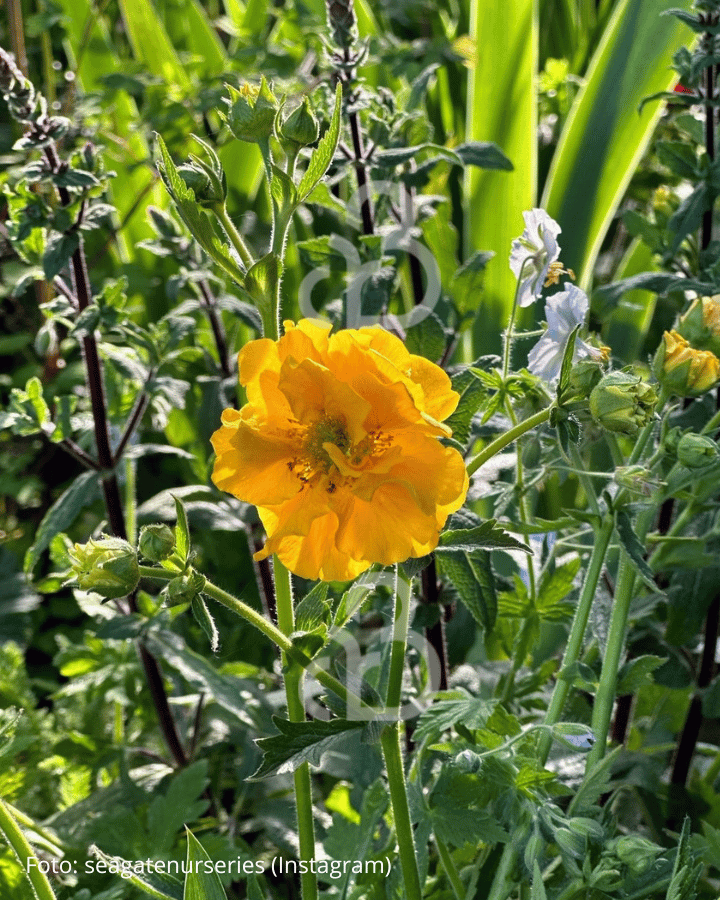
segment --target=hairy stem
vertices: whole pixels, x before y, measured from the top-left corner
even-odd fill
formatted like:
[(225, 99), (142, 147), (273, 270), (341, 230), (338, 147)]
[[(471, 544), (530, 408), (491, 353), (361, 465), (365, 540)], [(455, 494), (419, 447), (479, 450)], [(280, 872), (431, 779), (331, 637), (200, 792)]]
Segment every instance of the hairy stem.
[[(579, 660), (582, 648), (589, 615), (596, 592), (614, 525), (613, 517), (608, 514), (604, 518), (600, 527), (596, 533), (593, 548), (572, 625), (570, 634), (563, 658), (561, 672)], [(545, 725), (554, 725), (560, 720), (570, 687), (569, 682), (559, 677), (556, 682), (544, 721)], [(541, 736), (538, 746), (539, 761), (544, 765), (549, 754), (552, 738), (551, 733), (545, 733)]]
[[(318, 895), (317, 878), (310, 864), (315, 856), (315, 839), (312, 806), (312, 787), (309, 766), (305, 762), (294, 771), (294, 781), (299, 843), (299, 860), (308, 864), (304, 873), (301, 866), (301, 887), (303, 900), (317, 900)], [(273, 569), (279, 629), (288, 637), (294, 630), (294, 614), (291, 577), (289, 572), (276, 555), (273, 560)], [(288, 717), (291, 722), (304, 722), (306, 717), (301, 695), (302, 689), (303, 669), (283, 652), (283, 667)]]
[(521, 436), (549, 419), (552, 407), (548, 407), (514, 426), (489, 444), (468, 463), (467, 468), (468, 474), (472, 475), (486, 462)]
[(31, 846), (4, 801), (0, 798), (0, 829), (16, 856), (24, 873), (30, 882), (38, 900), (56, 900), (53, 890), (47, 877), (38, 867), (37, 858)]
[(388, 715), (396, 716), (396, 721), (386, 726), (381, 735), (381, 744), (389, 786), (405, 892), (407, 900), (421, 900), (422, 896), (412, 827), (409, 810), (401, 748), (401, 722), (399, 718), (402, 695), (402, 682), (408, 630), (411, 593), (411, 582), (405, 580), (396, 568), (396, 582), (395, 603), (386, 704)]

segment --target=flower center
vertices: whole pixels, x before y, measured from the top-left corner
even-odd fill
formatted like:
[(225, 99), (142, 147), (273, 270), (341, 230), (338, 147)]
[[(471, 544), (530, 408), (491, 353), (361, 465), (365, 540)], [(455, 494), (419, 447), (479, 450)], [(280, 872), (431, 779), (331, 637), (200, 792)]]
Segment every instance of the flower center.
[(346, 423), (342, 418), (325, 416), (308, 429), (303, 448), (303, 455), (316, 467), (321, 468), (327, 473), (333, 464), (331, 459), (323, 445), (329, 443), (337, 447), (345, 455), (352, 444), (346, 430)]

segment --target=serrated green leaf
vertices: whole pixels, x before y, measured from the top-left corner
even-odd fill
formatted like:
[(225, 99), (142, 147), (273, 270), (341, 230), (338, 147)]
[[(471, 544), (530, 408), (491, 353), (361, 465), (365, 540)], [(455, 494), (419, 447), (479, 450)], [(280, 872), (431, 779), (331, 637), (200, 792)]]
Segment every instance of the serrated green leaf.
[(321, 180), (327, 171), (333, 159), (339, 139), (342, 102), (342, 83), (338, 80), (335, 98), (335, 104), (329, 127), (319, 142), (318, 147), (313, 151), (310, 161), (297, 189), (297, 202), (301, 203)]
[(73, 231), (69, 233), (52, 233), (48, 238), (43, 255), (42, 264), (46, 279), (51, 282), (69, 263), (70, 259), (79, 246), (79, 231)]
[[(540, 583), (536, 605), (537, 610), (542, 619), (552, 619), (557, 608), (573, 588), (573, 583), (580, 566), (580, 559), (576, 558), (558, 567), (551, 573), (545, 573)], [(567, 603), (559, 616), (564, 617), (567, 612)]]
[(653, 573), (644, 557), (645, 548), (634, 531), (630, 517), (626, 511), (621, 510), (616, 513), (616, 531), (623, 548), (637, 568), (638, 572), (648, 586), (654, 591), (658, 590), (653, 578)]
[(459, 551), (470, 552), (478, 550), (514, 549), (532, 552), (530, 547), (513, 537), (498, 524), (495, 519), (490, 519), (473, 528), (448, 530), (440, 535), (439, 543), (436, 549), (435, 553), (446, 553)]
[(78, 476), (69, 487), (50, 508), (43, 518), (37, 530), (34, 541), (24, 557), (24, 570), (27, 575), (31, 574), (45, 549), (49, 546), (51, 540), (56, 535), (67, 530), (73, 523), (81, 510), (96, 500), (98, 492), (98, 483), (97, 472), (85, 472)]
[(233, 255), (228, 244), (221, 242), (212, 225), (208, 213), (196, 202), (193, 191), (189, 189), (180, 176), (161, 137), (158, 133), (156, 140), (160, 155), (158, 167), (166, 187), (174, 201), (183, 220), (194, 237), (206, 253), (239, 285), (243, 285), (245, 273)]
[(147, 894), (160, 900), (183, 900), (183, 886), (180, 880), (169, 874), (157, 871), (151, 868), (140, 867), (135, 863), (118, 856), (112, 856), (105, 853), (93, 844), (90, 848), (90, 854), (105, 863), (109, 872), (128, 873), (122, 877), (127, 877), (128, 882)]
[(175, 504), (177, 523), (175, 528), (176, 544), (176, 550), (183, 562), (187, 561), (191, 548), (190, 531), (186, 511), (182, 500), (178, 497), (173, 495), (173, 499)]
[(319, 582), (297, 605), (295, 612), (295, 627), (297, 631), (309, 632), (322, 624), (328, 625), (332, 615), (332, 610), (326, 600), (329, 588), (327, 582)]
[(461, 600), (471, 613), (478, 625), (488, 632), (493, 630), (497, 616), (498, 604), (489, 551), (480, 550), (470, 553), (464, 552), (442, 554), (437, 560), (439, 574), (451, 581)]
[(187, 866), (188, 872), (185, 880), (183, 900), (227, 900), (226, 894), (212, 860), (196, 837), (188, 830), (187, 835)]
[(441, 359), (445, 351), (446, 343), (446, 336), (442, 323), (437, 315), (431, 311), (418, 323), (410, 326), (406, 332), (406, 345), (409, 352), (423, 357), (435, 363)]
[(537, 859), (535, 859), (533, 863), (533, 875), (530, 900), (547, 900), (547, 896), (541, 871)]
[(497, 706), (497, 700), (488, 700), (471, 696), (463, 690), (459, 696), (436, 700), (420, 717), (414, 733), (415, 739), (419, 742), (439, 732), (445, 731), (460, 721), (466, 728), (473, 729), (484, 727)]
[(310, 722), (295, 723), (273, 716), (273, 722), (280, 733), (272, 737), (256, 739), (256, 743), (263, 753), (263, 761), (252, 777), (252, 781), (271, 775), (294, 771), (305, 762), (315, 766), (320, 766), (323, 754), (341, 740), (348, 731), (356, 730), (365, 726), (364, 721), (349, 721), (341, 719), (335, 719), (328, 721), (315, 720)]
[(210, 647), (213, 653), (217, 653), (220, 645), (219, 640), (219, 632), (203, 598), (197, 595), (192, 598), (191, 607), (193, 616), (203, 630), (210, 643)]
[(663, 657), (647, 654), (628, 661), (620, 670), (618, 676), (618, 683), (616, 694), (621, 696), (635, 693), (641, 687), (649, 682), (649, 675), (667, 661), (667, 657)]
[(565, 345), (557, 389), (557, 396), (559, 400), (567, 387), (571, 370), (573, 365), (573, 359), (575, 350), (576, 338), (581, 326), (577, 325), (573, 330), (568, 337)]
[(207, 783), (208, 762), (204, 758), (173, 774), (164, 794), (156, 794), (148, 806), (148, 832), (153, 846), (160, 852), (168, 850), (172, 847), (178, 833), (186, 822), (193, 821), (207, 809), (208, 800), (200, 798)]

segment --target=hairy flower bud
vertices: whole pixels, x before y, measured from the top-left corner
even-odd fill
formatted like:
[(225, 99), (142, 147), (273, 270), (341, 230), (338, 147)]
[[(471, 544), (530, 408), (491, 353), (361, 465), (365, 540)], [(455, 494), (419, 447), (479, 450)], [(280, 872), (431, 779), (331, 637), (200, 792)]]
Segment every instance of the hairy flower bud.
[(285, 118), (280, 127), (280, 131), (282, 138), (302, 147), (315, 143), (319, 136), (319, 124), (311, 108), (307, 97), (305, 97), (301, 105), (294, 110)]
[(645, 497), (650, 496), (654, 488), (658, 486), (659, 482), (653, 479), (650, 472), (646, 467), (639, 465), (632, 465), (628, 466), (619, 466), (615, 469), (614, 480), (619, 486), (624, 488), (634, 496)]
[(206, 580), (203, 575), (191, 569), (190, 571), (171, 580), (165, 588), (168, 606), (175, 606), (191, 602), (201, 593), (205, 586)]
[(657, 399), (656, 391), (639, 377), (628, 372), (616, 371), (604, 376), (590, 394), (590, 411), (594, 420), (608, 431), (633, 435), (637, 434), (638, 430), (650, 421)]
[(615, 851), (619, 859), (636, 875), (640, 875), (650, 867), (661, 852), (661, 848), (644, 838), (636, 835), (630, 835), (619, 838), (615, 846)]
[(139, 569), (136, 551), (128, 542), (119, 538), (104, 536), (99, 540), (90, 540), (85, 544), (76, 543), (68, 553), (72, 566), (72, 580), (83, 590), (96, 592), (109, 599), (124, 597), (133, 592), (139, 583)]
[(188, 187), (193, 191), (196, 201), (203, 206), (211, 207), (218, 203), (225, 202), (225, 193), (218, 179), (212, 177), (202, 167), (192, 164), (178, 166), (178, 173)]
[(594, 388), (599, 382), (603, 376), (602, 367), (602, 362), (594, 359), (582, 359), (574, 364), (570, 372), (566, 391), (568, 396), (587, 398)]
[(709, 297), (696, 298), (690, 308), (680, 320), (677, 331), (685, 339), (695, 348), (712, 352), (715, 356), (720, 356), (720, 294)]
[(720, 378), (720, 360), (710, 351), (694, 349), (686, 339), (674, 331), (665, 331), (653, 361), (653, 371), (663, 388), (674, 395), (682, 397), (699, 396), (715, 385)]
[(690, 469), (698, 469), (703, 468), (718, 460), (719, 453), (717, 443), (707, 436), (693, 433), (687, 433), (681, 436), (677, 445), (677, 458), (682, 465)]
[(171, 556), (175, 548), (176, 541), (174, 531), (165, 524), (152, 524), (143, 527), (140, 532), (138, 547), (140, 554), (145, 558), (154, 562), (162, 562)]
[(229, 108), (227, 123), (235, 137), (246, 142), (265, 143), (273, 133), (275, 119), (278, 108), (278, 103), (263, 76), (259, 88), (245, 83), (239, 91), (230, 85), (227, 86), (230, 92)]

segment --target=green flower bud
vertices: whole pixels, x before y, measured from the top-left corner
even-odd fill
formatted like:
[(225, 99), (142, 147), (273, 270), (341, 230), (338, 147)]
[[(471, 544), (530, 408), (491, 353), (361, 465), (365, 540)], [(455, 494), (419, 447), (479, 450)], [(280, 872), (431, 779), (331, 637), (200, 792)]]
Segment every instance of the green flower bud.
[(618, 839), (615, 848), (616, 856), (630, 869), (634, 875), (641, 875), (652, 865), (662, 849), (645, 838), (637, 836), (626, 836)]
[(633, 465), (631, 466), (621, 466), (616, 468), (614, 474), (614, 479), (617, 484), (625, 489), (633, 495), (641, 497), (645, 497), (650, 496), (654, 488), (659, 486), (659, 482), (653, 479), (649, 470), (640, 465)]
[(603, 375), (602, 368), (602, 364), (588, 359), (583, 359), (574, 364), (570, 372), (566, 392), (567, 396), (587, 398), (592, 391), (599, 382)]
[(159, 563), (170, 557), (175, 549), (175, 535), (173, 530), (165, 524), (153, 524), (142, 527), (138, 544), (139, 553), (146, 559)]
[(590, 394), (590, 412), (594, 421), (609, 431), (634, 435), (651, 420), (657, 397), (655, 390), (638, 376), (622, 371), (616, 371), (604, 376)]
[(679, 397), (698, 396), (704, 393), (716, 384), (720, 378), (720, 360), (711, 352), (693, 348), (687, 340), (675, 331), (665, 331), (653, 361), (653, 371), (661, 385), (669, 392)]
[(696, 298), (690, 308), (680, 320), (676, 331), (695, 348), (712, 352), (716, 356), (720, 356), (720, 294), (709, 297)]
[(682, 434), (677, 444), (677, 458), (682, 465), (690, 469), (698, 469), (703, 468), (717, 461), (719, 454), (717, 444), (710, 437), (693, 433)]
[(227, 123), (235, 137), (246, 142), (265, 143), (273, 133), (275, 119), (278, 108), (278, 103), (263, 76), (259, 88), (248, 84), (244, 85), (239, 91), (230, 85), (227, 86), (230, 93), (229, 108)]
[(319, 136), (319, 124), (311, 108), (307, 96), (302, 102), (281, 124), (280, 131), (282, 138), (300, 146), (305, 146), (315, 143)]
[(124, 597), (133, 592), (138, 584), (140, 576), (136, 551), (127, 541), (113, 537), (103, 536), (99, 541), (90, 540), (85, 544), (76, 543), (68, 552), (72, 568), (72, 580), (83, 590), (96, 592), (109, 599)]
[(174, 606), (189, 603), (204, 590), (206, 581), (205, 577), (196, 571), (191, 569), (190, 571), (171, 580), (165, 589), (168, 606)]
[(196, 202), (203, 206), (211, 207), (225, 201), (225, 193), (222, 186), (217, 178), (213, 178), (208, 172), (199, 166), (192, 164), (186, 164), (178, 167), (178, 173), (185, 183), (194, 193)]

